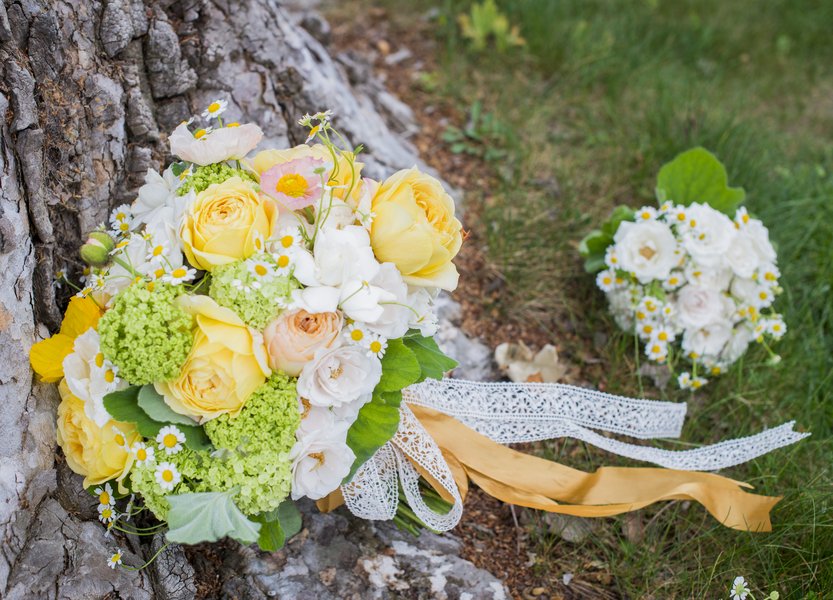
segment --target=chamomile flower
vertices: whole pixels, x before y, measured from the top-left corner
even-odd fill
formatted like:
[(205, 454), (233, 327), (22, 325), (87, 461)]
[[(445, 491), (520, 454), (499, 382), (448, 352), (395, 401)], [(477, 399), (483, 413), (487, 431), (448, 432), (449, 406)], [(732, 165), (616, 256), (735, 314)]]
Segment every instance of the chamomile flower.
[(739, 229), (750, 223), (751, 218), (745, 207), (739, 207), (736, 211), (734, 219), (735, 227)]
[(637, 307), (637, 311), (642, 312), (652, 317), (660, 314), (663, 303), (658, 298), (651, 296), (646, 296), (642, 298)]
[(227, 110), (228, 104), (228, 100), (218, 99), (210, 103), (208, 106), (201, 114), (202, 117), (207, 119), (212, 118), (217, 118), (223, 114)]
[(131, 206), (124, 204), (114, 208), (110, 215), (110, 224), (114, 230), (120, 230), (119, 224), (123, 223), (128, 223), (128, 231), (132, 223), (133, 219)]
[(773, 291), (765, 286), (758, 286), (754, 300), (754, 305), (759, 309), (768, 307), (773, 303), (774, 299)]
[(54, 273), (53, 286), (56, 289), (60, 289), (67, 280), (67, 273), (64, 268), (60, 268)]
[(316, 120), (323, 124), (324, 123), (329, 122), (331, 118), (334, 113), (333, 110), (328, 109), (324, 111), (320, 111), (312, 115), (312, 119)]
[(161, 261), (163, 258), (168, 256), (170, 252), (169, 242), (163, 242), (158, 244), (153, 244), (149, 247), (147, 255), (146, 260), (150, 261), (154, 260), (157, 261)]
[(257, 232), (255, 232), (253, 239), (253, 243), (254, 249), (256, 254), (262, 253), (266, 251), (266, 241), (263, 235)]
[(688, 212), (686, 207), (678, 205), (673, 205), (667, 212), (669, 224), (684, 226), (688, 224)]
[(306, 113), (298, 120), (298, 125), (302, 126), (307, 127), (311, 126), (312, 118), (313, 118), (310, 114)]
[(259, 260), (251, 259), (247, 261), (247, 267), (249, 271), (255, 278), (255, 283), (258, 283), (258, 280), (267, 281), (271, 280), (274, 277), (275, 273), (274, 265), (264, 260)]
[(674, 206), (673, 202), (667, 201), (661, 204), (659, 209), (659, 213), (663, 215), (667, 214), (672, 210)]
[(114, 569), (122, 564), (122, 551), (116, 547), (113, 554), (109, 558), (107, 562), (108, 566), (112, 569)]
[(752, 591), (748, 587), (744, 577), (739, 576), (734, 579), (730, 592), (730, 596), (731, 600), (746, 600), (746, 599)]
[(650, 339), (655, 330), (657, 326), (653, 321), (647, 320), (645, 322), (640, 322), (637, 326), (637, 335), (644, 340)]
[(671, 329), (660, 324), (659, 326), (655, 327), (651, 333), (651, 337), (652, 343), (669, 344), (675, 340), (675, 334)]
[(103, 523), (107, 524), (111, 523), (115, 521), (117, 517), (114, 507), (110, 505), (102, 505), (104, 504), (98, 506), (99, 520)]
[(667, 303), (663, 305), (661, 311), (662, 315), (666, 322), (670, 321), (675, 315), (675, 310), (673, 304)]
[(615, 272), (611, 269), (606, 269), (600, 272), (599, 272), (596, 278), (596, 284), (602, 291), (607, 292), (613, 291), (617, 286), (616, 282), (617, 278)]
[(102, 506), (111, 506), (115, 504), (115, 499), (113, 495), (112, 487), (109, 482), (103, 485), (98, 487), (94, 489), (94, 493), (98, 496), (99, 504)]
[(606, 265), (612, 270), (616, 269), (620, 263), (613, 244), (606, 249), (604, 261)]
[(682, 272), (678, 271), (672, 271), (666, 279), (662, 283), (663, 288), (668, 291), (672, 291), (678, 288), (683, 285), (686, 281), (684, 276)]
[(137, 466), (144, 466), (154, 462), (155, 455), (155, 451), (152, 446), (148, 446), (143, 442), (136, 442), (131, 449)]
[(682, 372), (677, 378), (677, 382), (680, 389), (691, 389), (691, 384), (692, 378), (690, 372)]
[(759, 268), (754, 277), (759, 284), (770, 288), (775, 288), (778, 284), (778, 280), (780, 276), (780, 272), (776, 265), (772, 264), (765, 264)]
[(775, 315), (765, 321), (766, 325), (766, 330), (775, 340), (782, 338), (786, 332), (787, 328), (785, 323), (780, 315)]
[(129, 450), (126, 437), (122, 431), (117, 426), (113, 425), (112, 430), (114, 434), (114, 442), (120, 447), (128, 451)]
[(648, 206), (644, 206), (636, 211), (634, 215), (637, 222), (647, 221), (651, 221), (656, 219), (658, 215), (657, 210), (652, 207)]
[(292, 248), (286, 249), (281, 248), (272, 254), (273, 260), (275, 261), (274, 272), (280, 276), (285, 276), (289, 275), (294, 265), (294, 258)]
[(192, 268), (188, 268), (183, 266), (174, 269), (163, 276), (162, 280), (173, 285), (178, 285), (193, 280), (196, 275), (196, 270)]
[(363, 323), (359, 322), (352, 322), (347, 328), (343, 336), (351, 343), (365, 346), (370, 338), (371, 334)]
[(305, 141), (305, 143), (308, 143), (315, 138), (315, 137), (321, 129), (321, 125), (316, 125), (312, 127), (311, 128)]
[(273, 242), (274, 248), (286, 251), (292, 248), (296, 248), (302, 246), (303, 240), (299, 227), (288, 227), (281, 230)]
[(387, 339), (377, 335), (373, 335), (366, 339), (368, 339), (366, 346), (370, 355), (375, 356), (380, 359), (384, 356), (387, 346)]
[(207, 127), (198, 129), (193, 133), (193, 137), (198, 140), (203, 140), (207, 138), (213, 130), (213, 128), (209, 126)]
[(166, 491), (172, 491), (181, 480), (181, 475), (175, 465), (169, 462), (162, 462), (155, 468), (155, 479), (161, 488)]
[(648, 358), (654, 361), (662, 363), (667, 358), (668, 350), (668, 344), (655, 339), (653, 339), (646, 345), (645, 352)]
[(691, 382), (691, 389), (695, 390), (699, 389), (704, 386), (708, 383), (707, 379), (703, 377), (694, 377)]
[(179, 428), (174, 425), (169, 425), (160, 429), (160, 430), (156, 437), (156, 441), (165, 452), (168, 455), (176, 454), (182, 449), (182, 445), (186, 440), (185, 436)]

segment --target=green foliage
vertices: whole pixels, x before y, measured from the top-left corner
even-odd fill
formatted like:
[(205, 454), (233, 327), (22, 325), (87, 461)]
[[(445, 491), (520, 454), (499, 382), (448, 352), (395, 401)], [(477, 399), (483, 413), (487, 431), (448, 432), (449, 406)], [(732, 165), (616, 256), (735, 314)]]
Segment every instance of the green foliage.
[(592, 231), (579, 242), (579, 253), (585, 259), (584, 268), (589, 274), (600, 271), (605, 268), (604, 258), (607, 247), (613, 244), (615, 234), (622, 221), (634, 221), (634, 211), (629, 206), (618, 206), (612, 212), (608, 220), (604, 222), (600, 228)]
[(443, 378), (446, 372), (453, 370), (458, 364), (455, 360), (445, 355), (439, 348), (434, 338), (428, 337), (424, 337), (417, 332), (413, 332), (403, 339), (405, 346), (413, 352), (419, 363), (421, 371), (418, 381), (430, 378), (439, 380)]
[(484, 112), (480, 101), (475, 101), (469, 110), (469, 117), (466, 126), (462, 129), (452, 125), (448, 126), (442, 134), (442, 139), (449, 144), (450, 151), (455, 154), (466, 154), (478, 157), (490, 162), (500, 161), (511, 155), (518, 142), (512, 129), (491, 112)]
[(290, 500), (285, 500), (277, 509), (255, 516), (252, 520), (261, 524), (260, 534), (258, 540), (258, 544), (261, 550), (273, 552), (282, 548), (287, 540), (297, 534), (302, 526), (302, 519), (300, 513), (294, 503)]
[(395, 435), (399, 425), (399, 408), (402, 398), (401, 390), (391, 392), (374, 392), (371, 400), (361, 408), (356, 420), (347, 432), (347, 443), (356, 456), (350, 472), (344, 481), (349, 482), (353, 477), (358, 469), (362, 465), (383, 445)]
[(707, 204), (731, 217), (745, 198), (745, 191), (741, 188), (728, 187), (728, 177), (725, 167), (713, 154), (701, 147), (697, 147), (680, 154), (660, 169), (657, 180), (656, 193), (659, 202), (671, 201), (677, 204), (686, 206), (695, 203)]
[[(147, 438), (154, 438), (162, 427), (173, 423), (182, 431), (186, 438), (185, 445), (192, 449), (202, 449), (210, 447), (209, 441), (202, 427), (197, 425), (186, 425), (171, 421), (159, 421), (152, 418), (139, 404), (140, 386), (131, 386), (122, 390), (112, 392), (104, 396), (103, 402), (107, 411), (115, 420), (135, 424), (140, 434)], [(147, 391), (145, 397), (150, 396)]]
[(404, 344), (401, 339), (388, 340), (388, 345), (382, 360), (382, 377), (375, 390), (379, 392), (391, 392), (398, 391), (414, 383), (419, 379), (421, 372), (420, 363), (415, 353)]
[(213, 542), (228, 537), (247, 545), (258, 541), (262, 525), (249, 520), (234, 503), (232, 491), (218, 492), (190, 493), (167, 496), (170, 507), (167, 516), (169, 529), (166, 535), (167, 541), (184, 544), (195, 544), (203, 542)]
[(473, 49), (479, 51), (485, 50), (490, 41), (494, 42), (495, 48), (502, 53), (514, 47), (524, 46), (524, 40), (520, 35), (518, 27), (510, 25), (508, 18), (499, 10), (494, 0), (483, 0), (482, 2), (473, 4), (468, 14), (463, 13), (458, 16), (458, 21), (464, 38), (469, 40)]
[(195, 421), (188, 417), (175, 412), (166, 404), (162, 395), (160, 395), (152, 385), (144, 385), (139, 390), (137, 397), (137, 404), (145, 413), (149, 417), (155, 421), (162, 423), (171, 423), (179, 425), (196, 425)]

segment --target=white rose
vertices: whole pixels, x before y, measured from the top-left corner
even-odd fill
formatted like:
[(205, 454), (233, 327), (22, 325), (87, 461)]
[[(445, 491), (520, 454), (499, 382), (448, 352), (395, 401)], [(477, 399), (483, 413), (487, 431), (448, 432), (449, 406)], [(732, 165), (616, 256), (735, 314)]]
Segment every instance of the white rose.
[(112, 418), (104, 406), (103, 399), (107, 393), (127, 388), (128, 383), (115, 375), (117, 371), (110, 362), (105, 360), (101, 353), (99, 335), (96, 330), (91, 328), (79, 336), (74, 341), (73, 352), (64, 358), (63, 367), (67, 384), (72, 394), (84, 402), (84, 410), (87, 416), (101, 428)]
[(305, 365), (297, 382), (297, 390), (300, 397), (307, 400), (312, 406), (336, 407), (356, 401), (367, 394), (371, 394), (381, 379), (382, 369), (379, 359), (373, 355), (369, 355), (365, 349), (357, 345), (344, 345), (336, 348), (323, 348), (316, 351), (314, 359)]
[(683, 350), (687, 353), (695, 353), (700, 357), (717, 357), (726, 344), (730, 339), (732, 335), (732, 329), (731, 324), (726, 321), (722, 321), (712, 323), (702, 328), (685, 330), (683, 334), (682, 345)]
[(391, 263), (383, 263), (376, 277), (371, 281), (371, 285), (385, 291), (389, 297), (381, 306), (383, 310), (381, 316), (373, 322), (367, 322), (368, 329), (389, 339), (395, 339), (403, 337), (409, 329), (409, 322), (413, 314), (408, 305), (408, 286), (404, 282), (400, 273), (396, 266)]
[(727, 290), (731, 281), (733, 276), (733, 272), (731, 268), (724, 266), (716, 266), (708, 267), (691, 262), (688, 262), (684, 269), (684, 273), (687, 281), (694, 285), (719, 290)]
[(773, 298), (773, 294), (770, 288), (766, 285), (762, 285), (751, 279), (739, 278), (735, 278), (732, 283), (731, 288), (731, 293), (740, 303), (753, 306), (759, 309), (767, 307), (772, 304)]
[(698, 329), (723, 320), (731, 313), (730, 301), (721, 293), (714, 289), (690, 284), (685, 286), (679, 291), (676, 302), (676, 319), (683, 328)]
[(642, 283), (647, 283), (653, 280), (666, 278), (678, 261), (678, 257), (675, 253), (677, 243), (671, 230), (668, 225), (657, 221), (647, 221), (638, 223), (628, 222), (622, 222), (615, 235), (615, 253), (619, 261), (619, 267), (626, 271), (632, 272)]
[(737, 361), (745, 352), (755, 336), (754, 331), (755, 330), (744, 324), (733, 329), (730, 338), (723, 349), (720, 355), (720, 359), (727, 364), (731, 364)]
[(291, 495), (293, 501), (305, 496), (311, 499), (316, 500), (324, 497), (337, 488), (348, 474), (356, 457), (352, 450), (346, 443), (347, 429), (342, 426), (326, 430), (318, 430), (313, 433), (302, 435), (291, 451), (293, 477)]
[(735, 235), (726, 253), (726, 259), (729, 265), (738, 277), (749, 278), (753, 275), (756, 269), (760, 266), (762, 258), (757, 249), (757, 245), (749, 231), (746, 228)]
[(686, 227), (682, 236), (684, 247), (697, 264), (704, 266), (719, 266), (725, 262), (725, 255), (733, 239), (737, 232), (733, 222), (724, 214), (707, 205), (693, 204), (688, 208), (688, 223), (693, 225)]
[(761, 221), (752, 218), (743, 228), (744, 232), (750, 237), (760, 258), (761, 262), (768, 263), (775, 263), (777, 256), (775, 250), (770, 241), (768, 231)]
[(432, 292), (429, 288), (410, 288), (412, 289), (407, 298), (407, 304), (409, 308), (409, 317), (408, 328), (418, 330), (423, 337), (431, 337), (435, 335), (439, 327), (438, 318), (434, 307), (434, 303), (437, 293), (436, 289)]
[(355, 226), (348, 226), (342, 229), (324, 229), (317, 232), (312, 254), (303, 250), (297, 254), (294, 275), (304, 286), (327, 286), (338, 287), (350, 280), (371, 281), (381, 269), (370, 245), (369, 235), (363, 227)]

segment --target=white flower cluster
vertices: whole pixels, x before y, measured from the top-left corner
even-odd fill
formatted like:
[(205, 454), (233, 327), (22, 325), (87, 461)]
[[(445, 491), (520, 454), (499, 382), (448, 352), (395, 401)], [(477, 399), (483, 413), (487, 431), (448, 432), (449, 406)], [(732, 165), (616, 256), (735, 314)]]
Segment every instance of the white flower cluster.
[(751, 342), (758, 341), (768, 348), (767, 339), (780, 339), (787, 330), (782, 317), (770, 309), (774, 299), (781, 291), (775, 251), (769, 239), (768, 231), (761, 221), (751, 218), (745, 208), (738, 208), (734, 220), (706, 204), (676, 205), (667, 202), (659, 210), (645, 206), (635, 212), (635, 220), (621, 223), (605, 256), (606, 268), (597, 275), (597, 286), (606, 293), (612, 313), (622, 329), (636, 334), (645, 344), (645, 354), (650, 360), (668, 365), (675, 371), (681, 358), (691, 362), (694, 370), (679, 372), (678, 381), (681, 388), (697, 389), (707, 382), (704, 375), (718, 375), (742, 356)]

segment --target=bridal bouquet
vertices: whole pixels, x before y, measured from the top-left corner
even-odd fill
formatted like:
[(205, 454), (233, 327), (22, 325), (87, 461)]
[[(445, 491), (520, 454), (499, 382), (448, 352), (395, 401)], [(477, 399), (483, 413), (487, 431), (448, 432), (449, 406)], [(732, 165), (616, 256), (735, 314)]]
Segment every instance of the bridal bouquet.
[(743, 189), (727, 187), (726, 171), (715, 157), (700, 147), (682, 154), (660, 171), (657, 188), (660, 207), (644, 206), (636, 210), (619, 206), (605, 226), (587, 236), (580, 245), (589, 271), (597, 271), (596, 284), (606, 295), (614, 318), (623, 330), (635, 334), (644, 344), (644, 351), (649, 360), (668, 366), (682, 389), (696, 389), (708, 382), (707, 376), (719, 375), (742, 356), (753, 341), (765, 346), (773, 362), (780, 360), (768, 344), (781, 338), (787, 330), (783, 319), (771, 306), (781, 290), (776, 255), (765, 226), (740, 205), (744, 197)]
[[(117, 206), (108, 224), (90, 233), (80, 252), (87, 267), (82, 288), (70, 299), (59, 333), (33, 346), (31, 366), (45, 381), (58, 383), (57, 439), (68, 465), (97, 500), (99, 518), (108, 528), (132, 534), (164, 532), (169, 543), (194, 543), (229, 538), (275, 551), (301, 527), (294, 501), (307, 496), (326, 512), (344, 504), (356, 517), (398, 521), (412, 530), (423, 525), (442, 532), (457, 526), (470, 480), (494, 497), (514, 504), (580, 516), (618, 515), (658, 501), (691, 499), (702, 504), (724, 526), (757, 531), (770, 529), (769, 510), (779, 499), (745, 493), (740, 483), (708, 472), (746, 461), (806, 436), (792, 430), (792, 422), (741, 440), (678, 452), (630, 444), (594, 432), (591, 428), (647, 439), (679, 436), (685, 414), (685, 404), (632, 400), (565, 385), (469, 382), (442, 378), (456, 363), (444, 355), (432, 338), (437, 328), (434, 301), (440, 290), (454, 290), (459, 275), (452, 261), (462, 245), (454, 203), (438, 181), (414, 168), (398, 172), (381, 182), (362, 177), (361, 147), (351, 148), (331, 125), (329, 112), (304, 116), (299, 122), (310, 130), (307, 144), (287, 149), (264, 149), (250, 157), (263, 134), (256, 125), (223, 121), (224, 101), (214, 102), (203, 112), (201, 128), (191, 120), (170, 134), (171, 152), (177, 160), (160, 174), (150, 170), (132, 206)], [(570, 436), (622, 455), (669, 467), (668, 469), (600, 467), (594, 474), (509, 449), (505, 444)], [(628, 247), (648, 261), (668, 250), (674, 255), (663, 278), (686, 267), (676, 236), (687, 236), (695, 227), (670, 224), (666, 213), (623, 228), (615, 254), (624, 264), (633, 258)], [(664, 228), (667, 246), (624, 242), (628, 227)], [(661, 314), (669, 296), (661, 286), (650, 287), (656, 267), (641, 266), (634, 285), (648, 286)], [(746, 232), (748, 246), (759, 243), (754, 223), (740, 217), (731, 239)], [(757, 261), (741, 281), (775, 292), (759, 282), (766, 275)], [(131, 517), (146, 510), (160, 522), (141, 529)], [(691, 312), (708, 315), (710, 296), (694, 297)], [(110, 567), (122, 564), (122, 552), (112, 553)]]
[[(190, 543), (229, 537), (273, 550), (298, 527), (290, 499), (321, 499), (337, 488), (398, 431), (401, 389), (428, 378), (440, 378), (456, 365), (439, 350), (432, 337), (438, 325), (433, 303), (439, 289), (454, 290), (459, 276), (452, 261), (463, 242), (453, 200), (437, 180), (415, 168), (398, 172), (381, 183), (361, 176), (360, 148), (347, 148), (325, 112), (301, 118), (313, 145), (264, 150), (246, 159), (263, 136), (256, 124), (223, 123), (224, 102), (216, 101), (203, 114), (204, 126), (182, 123), (170, 136), (171, 153), (179, 159), (160, 174), (150, 170), (134, 204), (113, 209), (109, 225), (92, 232), (80, 252), (87, 265), (83, 288), (70, 301), (60, 332), (31, 349), (32, 366), (47, 381), (59, 382), (58, 441), (71, 469), (84, 476), (84, 486), (98, 495), (100, 520), (110, 527), (143, 507), (168, 525), (167, 540)], [(130, 497), (129, 507), (116, 508), (116, 495)]]

